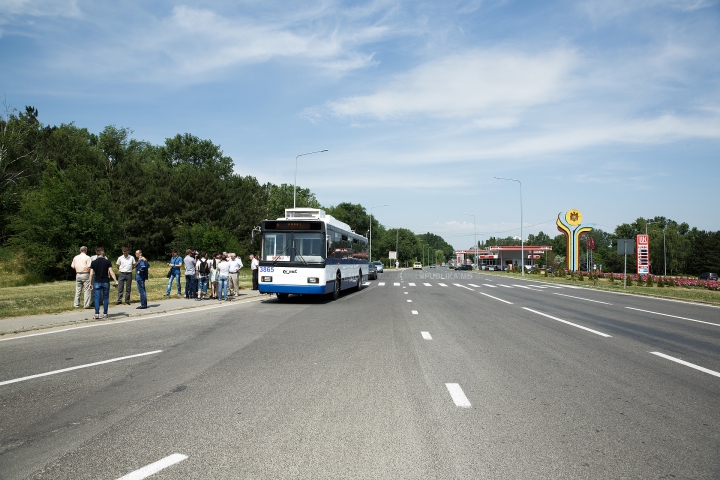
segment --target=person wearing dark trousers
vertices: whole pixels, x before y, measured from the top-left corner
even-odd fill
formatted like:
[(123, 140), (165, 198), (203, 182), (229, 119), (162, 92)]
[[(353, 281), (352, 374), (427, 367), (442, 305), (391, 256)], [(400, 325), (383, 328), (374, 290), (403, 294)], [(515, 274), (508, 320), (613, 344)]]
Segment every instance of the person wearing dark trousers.
[(183, 261), (185, 269), (186, 286), (185, 289), (185, 298), (188, 299), (195, 298), (197, 294), (196, 275), (196, 258), (194, 257), (192, 249), (186, 249), (186, 256)]
[(125, 303), (130, 306), (130, 300), (132, 281), (133, 269), (135, 265), (135, 260), (129, 253), (129, 248), (123, 246), (122, 251), (123, 255), (117, 258), (116, 264), (119, 269), (118, 290), (118, 296), (117, 303), (118, 305), (122, 303), (123, 293), (125, 293)]
[(145, 282), (148, 278), (149, 267), (149, 263), (146, 258), (142, 256), (141, 250), (137, 250), (135, 254), (137, 261), (135, 268), (135, 278), (140, 298), (140, 305), (137, 309), (147, 309), (147, 298), (145, 286)]
[(259, 262), (254, 255), (250, 255), (251, 266), (252, 276), (252, 290), (259, 290), (258, 283)]
[[(110, 261), (104, 257), (105, 253), (103, 247), (97, 247), (96, 252), (97, 258), (90, 263), (90, 290), (94, 290), (94, 302), (95, 314), (92, 319), (108, 318), (109, 291), (110, 285), (110, 278), (113, 279), (115, 287), (119, 285)], [(101, 297), (103, 302), (103, 313), (101, 317), (99, 312)]]

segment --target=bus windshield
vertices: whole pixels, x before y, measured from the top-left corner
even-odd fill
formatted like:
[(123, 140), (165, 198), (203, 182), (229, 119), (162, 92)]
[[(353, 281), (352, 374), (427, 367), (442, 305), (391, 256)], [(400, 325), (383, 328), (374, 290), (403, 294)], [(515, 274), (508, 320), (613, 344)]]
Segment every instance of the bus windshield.
[(323, 233), (310, 233), (288, 232), (284, 233), (278, 232), (265, 232), (263, 236), (263, 258), (265, 261), (284, 262), (319, 263), (324, 262), (325, 258), (325, 238)]

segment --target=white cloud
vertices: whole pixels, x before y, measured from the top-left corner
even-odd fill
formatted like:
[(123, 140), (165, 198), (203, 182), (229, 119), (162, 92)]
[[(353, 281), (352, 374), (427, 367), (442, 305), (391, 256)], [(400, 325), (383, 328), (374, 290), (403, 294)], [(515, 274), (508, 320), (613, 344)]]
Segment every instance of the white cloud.
[(626, 15), (640, 10), (655, 9), (660, 9), (664, 8), (689, 12), (712, 7), (718, 4), (717, 0), (635, 0), (631, 1), (623, 0), (588, 0), (581, 3), (581, 7), (591, 19), (598, 20), (607, 20)]
[(492, 118), (498, 116), (498, 111), (506, 112), (511, 115), (528, 107), (551, 102), (563, 97), (566, 93), (568, 75), (577, 62), (576, 55), (571, 50), (558, 49), (548, 52), (533, 54), (503, 50), (476, 50), (461, 54), (452, 55), (428, 62), (407, 73), (398, 75), (369, 95), (354, 96), (330, 103), (326, 107), (331, 114), (340, 117), (366, 116), (387, 119), (418, 116), (445, 117), (463, 117), (490, 114)]
[(80, 15), (80, 10), (77, 4), (77, 0), (0, 0), (0, 17), (20, 16), (24, 15), (33, 16), (55, 16), (74, 17)]

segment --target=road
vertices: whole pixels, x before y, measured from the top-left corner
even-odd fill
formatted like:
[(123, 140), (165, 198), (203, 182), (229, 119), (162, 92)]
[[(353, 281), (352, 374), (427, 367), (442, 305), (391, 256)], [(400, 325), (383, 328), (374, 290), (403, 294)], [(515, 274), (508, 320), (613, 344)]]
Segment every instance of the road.
[(57, 329), (38, 335), (0, 338), (0, 478), (93, 479), (143, 478), (156, 470), (154, 478), (720, 478), (720, 308), (443, 269), (387, 272), (358, 292), (347, 293), (335, 302), (295, 296), (283, 304), (267, 296), (251, 302), (215, 305), (170, 316), (151, 316), (127, 322), (96, 323), (93, 328)]

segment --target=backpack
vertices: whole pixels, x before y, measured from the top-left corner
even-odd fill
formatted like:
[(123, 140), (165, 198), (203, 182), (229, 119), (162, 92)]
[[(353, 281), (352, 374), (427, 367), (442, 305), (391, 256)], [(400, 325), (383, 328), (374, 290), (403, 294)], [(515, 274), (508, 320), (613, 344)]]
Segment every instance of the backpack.
[(209, 262), (206, 260), (200, 260), (199, 271), (200, 275), (206, 275), (210, 273), (210, 269)]

